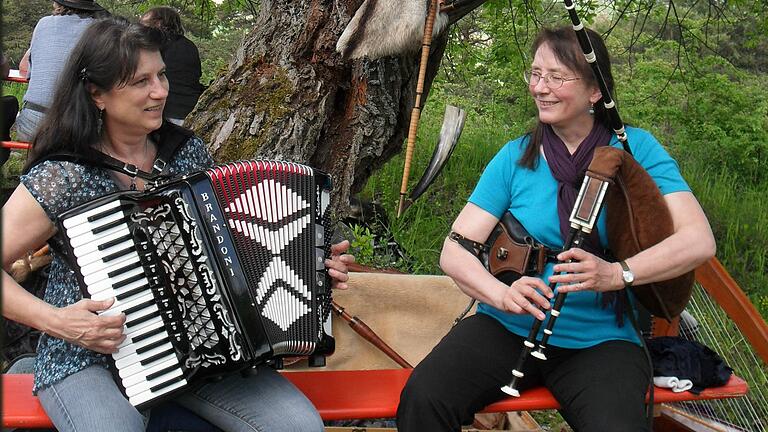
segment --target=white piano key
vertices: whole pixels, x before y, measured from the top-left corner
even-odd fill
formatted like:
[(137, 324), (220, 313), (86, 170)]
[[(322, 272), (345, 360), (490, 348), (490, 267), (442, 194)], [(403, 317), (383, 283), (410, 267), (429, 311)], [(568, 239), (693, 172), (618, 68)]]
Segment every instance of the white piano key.
[(154, 366), (155, 363), (160, 362), (164, 362), (172, 358), (176, 358), (175, 352), (171, 352), (164, 357), (150, 364), (144, 365), (140, 362), (155, 355), (166, 351), (173, 348), (171, 342), (166, 342), (166, 343), (140, 354), (135, 354), (122, 358), (119, 365), (116, 363), (121, 378), (126, 378), (147, 369), (149, 367)]
[(108, 203), (83, 213), (76, 216), (71, 217), (63, 221), (63, 226), (67, 229), (83, 223), (88, 222), (88, 218), (92, 216), (103, 212), (108, 210), (118, 208), (121, 204), (121, 200), (115, 200)]
[(128, 227), (126, 225), (117, 230), (109, 230), (109, 233), (99, 237), (98, 240), (92, 241), (74, 248), (74, 253), (77, 258), (81, 257), (93, 252), (98, 251), (99, 246), (110, 241), (130, 234)]
[(126, 338), (118, 347), (118, 351), (125, 347), (134, 343), (136, 343), (133, 339), (140, 336), (150, 332), (158, 328), (164, 327), (164, 323), (163, 323), (161, 318), (157, 316), (157, 319), (150, 320), (147, 325), (141, 326), (135, 330), (133, 330), (130, 334), (126, 334)]
[(154, 329), (156, 325), (164, 326), (161, 316), (158, 316), (134, 326), (129, 329), (127, 326), (123, 326), (123, 334), (126, 335), (126, 340), (118, 346), (119, 349), (125, 346), (130, 345), (129, 339), (150, 331)]
[(72, 238), (80, 236), (84, 234), (91, 233), (95, 230), (116, 221), (126, 220), (125, 214), (121, 211), (102, 218), (92, 223), (84, 223), (67, 229), (66, 233), (69, 238)]
[(157, 306), (153, 304), (149, 307), (141, 310), (134, 313), (128, 314), (126, 317), (126, 326), (133, 321), (141, 318), (154, 312), (157, 312), (158, 310)]
[(160, 389), (156, 392), (152, 392), (148, 390), (128, 399), (133, 406), (137, 406), (142, 404), (153, 399), (157, 398), (162, 395), (184, 386), (187, 385), (187, 381), (183, 379), (167, 387)]
[[(132, 388), (134, 388), (134, 393), (128, 395), (129, 397), (147, 389), (150, 387), (150, 383), (155, 380), (146, 381), (148, 376), (169, 367), (178, 366), (178, 359), (174, 358), (165, 361), (149, 367), (140, 373), (122, 379), (122, 383), (127, 392)], [(178, 369), (178, 373), (182, 373), (180, 367)], [(146, 388), (141, 388), (142, 385), (146, 385)]]
[(79, 266), (83, 267), (89, 264), (103, 259), (108, 256), (112, 254), (126, 249), (134, 246), (134, 242), (130, 239), (110, 247), (103, 250), (96, 250), (92, 252), (77, 258), (77, 262)]
[[(176, 354), (170, 351), (167, 356), (158, 359), (152, 363), (144, 364), (138, 361), (130, 365), (123, 367), (119, 372), (121, 378), (126, 378), (132, 375), (139, 373), (148, 367), (153, 365), (157, 362), (163, 362), (176, 357)], [(167, 346), (166, 348), (153, 350), (154, 354), (161, 353), (168, 350)], [(153, 356), (149, 356), (148, 358)]]
[[(92, 275), (88, 278), (84, 278), (87, 286), (88, 290), (92, 295), (105, 289), (112, 289), (114, 285), (126, 280), (135, 276), (144, 274), (144, 270), (141, 266), (124, 272), (113, 277), (109, 277), (107, 272), (101, 275)], [(119, 269), (130, 264), (129, 262), (124, 265), (116, 269)], [(121, 289), (124, 287), (120, 287), (117, 289)], [(134, 282), (128, 283), (133, 284)]]
[[(81, 267), (81, 273), (84, 277), (89, 276), (95, 273), (103, 273), (105, 278), (107, 273), (115, 269), (122, 267), (126, 261), (139, 261), (139, 255), (134, 251), (106, 263), (102, 262), (96, 262), (83, 267)], [(86, 280), (86, 284), (90, 284)]]
[(128, 309), (148, 301), (152, 301), (154, 305), (154, 297), (150, 289), (138, 296), (133, 296), (124, 300), (116, 300), (108, 310), (99, 312), (100, 315), (113, 316), (122, 313)]
[(70, 245), (74, 248), (78, 248), (83, 246), (92, 242), (98, 242), (102, 239), (111, 235), (119, 231), (127, 228), (127, 225), (119, 225), (94, 235), (90, 232), (73, 238), (69, 236), (70, 240)]
[(112, 354), (112, 356), (115, 361), (117, 366), (131, 364), (132, 360), (126, 363), (125, 361), (118, 363), (120, 361), (131, 355), (135, 355), (137, 350), (152, 343), (169, 338), (168, 333), (164, 331), (135, 343), (131, 343), (119, 349), (118, 352)]
[[(91, 296), (91, 299), (99, 301), (118, 296), (139, 287), (145, 286), (149, 283), (145, 277), (130, 283), (116, 290), (111, 285), (105, 284), (101, 284), (102, 290), (95, 290), (89, 286), (88, 291)], [(147, 287), (146, 291), (150, 291), (150, 287)]]

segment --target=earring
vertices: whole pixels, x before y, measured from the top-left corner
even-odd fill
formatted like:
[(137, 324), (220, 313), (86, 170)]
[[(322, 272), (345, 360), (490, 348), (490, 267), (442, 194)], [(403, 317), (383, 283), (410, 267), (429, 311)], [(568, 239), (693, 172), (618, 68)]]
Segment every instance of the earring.
[(590, 115), (594, 115), (595, 113), (594, 106), (595, 105), (591, 103), (588, 112)]
[(102, 132), (103, 122), (103, 115), (104, 109), (99, 109), (99, 115), (97, 121), (97, 132), (100, 136)]

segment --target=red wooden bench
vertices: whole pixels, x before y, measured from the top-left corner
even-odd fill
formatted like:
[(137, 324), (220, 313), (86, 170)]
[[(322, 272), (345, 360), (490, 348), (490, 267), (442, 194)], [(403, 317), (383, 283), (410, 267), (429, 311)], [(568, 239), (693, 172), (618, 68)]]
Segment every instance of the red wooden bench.
[[(301, 371), (284, 373), (315, 405), (324, 420), (379, 418), (394, 417), (399, 400), (400, 393), (410, 373), (410, 368), (360, 371)], [(31, 394), (32, 376), (27, 374), (2, 375), (2, 427), (46, 428), (53, 426), (36, 397)], [(697, 396), (689, 392), (674, 393), (668, 389), (655, 388), (655, 403), (742, 397), (748, 392), (747, 382), (734, 375), (725, 386), (707, 389)], [(540, 387), (523, 392), (521, 398), (508, 398), (485, 407), (484, 412), (501, 412), (555, 409), (560, 406), (548, 390)]]
[(1, 146), (3, 148), (5, 148), (15, 150), (27, 150), (31, 147), (30, 143), (26, 142), (12, 141), (2, 141)]

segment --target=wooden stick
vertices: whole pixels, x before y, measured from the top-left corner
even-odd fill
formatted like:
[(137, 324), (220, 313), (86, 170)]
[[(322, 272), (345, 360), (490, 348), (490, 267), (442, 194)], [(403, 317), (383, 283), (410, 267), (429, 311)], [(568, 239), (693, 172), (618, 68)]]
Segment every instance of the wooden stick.
[(340, 306), (333, 300), (331, 304), (335, 313), (337, 314), (345, 320), (353, 330), (384, 353), (399, 365), (404, 368), (413, 368), (413, 367), (361, 320), (357, 316), (352, 316), (346, 312), (344, 308)]
[(424, 84), (429, 54), (431, 45), (434, 23), (439, 5), (439, 0), (432, 0), (426, 20), (422, 44), (421, 58), (419, 68), (416, 93), (416, 98), (412, 112), (409, 127), (403, 175), (401, 184), (399, 205), (397, 215), (399, 218), (402, 213), (404, 208), (408, 180), (418, 127), (420, 117)]

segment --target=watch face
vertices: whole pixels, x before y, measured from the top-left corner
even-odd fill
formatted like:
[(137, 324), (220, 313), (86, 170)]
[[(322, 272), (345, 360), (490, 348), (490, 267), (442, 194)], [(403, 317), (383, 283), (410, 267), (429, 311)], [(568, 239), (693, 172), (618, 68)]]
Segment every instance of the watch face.
[(623, 271), (622, 274), (623, 279), (625, 283), (629, 284), (633, 282), (634, 280), (634, 276), (632, 272), (630, 271)]

